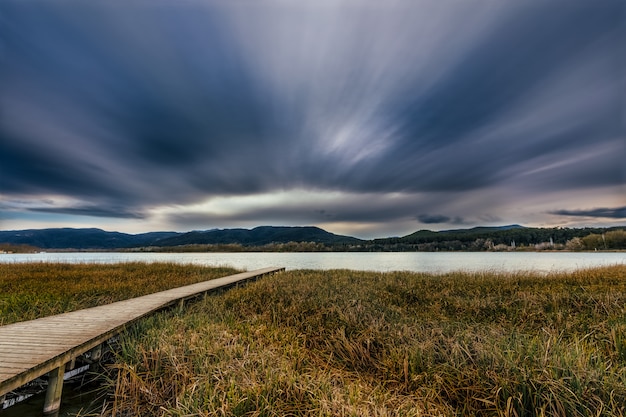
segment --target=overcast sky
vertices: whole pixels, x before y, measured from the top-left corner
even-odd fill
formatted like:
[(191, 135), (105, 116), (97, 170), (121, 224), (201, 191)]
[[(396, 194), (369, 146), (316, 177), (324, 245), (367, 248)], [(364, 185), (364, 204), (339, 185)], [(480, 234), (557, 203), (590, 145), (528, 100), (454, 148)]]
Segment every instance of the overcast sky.
[(406, 235), (420, 229), (434, 230), (514, 223), (538, 227), (626, 225), (626, 2), (622, 0), (552, 0), (262, 1), (151, 1), (1, 0), (0, 11), (0, 230), (53, 227), (93, 227), (133, 233), (161, 230), (187, 230), (275, 225), (317, 225), (331, 232), (366, 238)]

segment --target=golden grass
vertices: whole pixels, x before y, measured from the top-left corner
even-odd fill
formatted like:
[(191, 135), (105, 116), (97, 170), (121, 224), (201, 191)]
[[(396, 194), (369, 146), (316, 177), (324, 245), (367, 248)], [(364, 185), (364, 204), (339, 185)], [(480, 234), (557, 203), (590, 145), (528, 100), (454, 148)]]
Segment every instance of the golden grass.
[(194, 265), (182, 265), (170, 263), (154, 263), (84, 264), (45, 263), (0, 263), (0, 325), (56, 314), (113, 302), (236, 273), (232, 268), (213, 268)]
[(244, 287), (205, 299), (181, 314), (172, 312), (152, 316), (123, 337), (118, 359), (107, 374), (111, 401), (95, 415), (112, 416), (142, 415), (159, 416), (462, 416), (625, 416), (626, 408), (626, 265), (544, 276), (531, 274), (457, 273), (438, 275), (407, 273), (373, 273), (350, 271), (293, 271), (269, 277)]

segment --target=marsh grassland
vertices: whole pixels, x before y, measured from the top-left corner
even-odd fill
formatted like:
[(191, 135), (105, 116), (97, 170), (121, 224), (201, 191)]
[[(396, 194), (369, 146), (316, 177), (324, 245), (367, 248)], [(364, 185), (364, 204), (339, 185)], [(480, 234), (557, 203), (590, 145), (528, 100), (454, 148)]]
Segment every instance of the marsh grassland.
[(205, 416), (214, 415), (352, 415), (435, 415), (527, 416), (532, 415), (587, 416), (595, 415), (618, 416), (626, 413), (626, 267), (612, 267), (560, 275), (536, 276), (525, 274), (450, 274), (439, 276), (409, 273), (368, 273), (349, 271), (296, 271), (274, 276), (196, 304), (183, 315), (161, 315), (145, 322), (125, 339), (119, 361), (110, 374), (111, 392), (115, 393), (107, 415)]
[(454, 273), (442, 275), (411, 273), (372, 273), (342, 270), (285, 272), (209, 297), (180, 312), (161, 313), (143, 321), (123, 336), (115, 363), (103, 375), (108, 402), (91, 415), (114, 416), (495, 416), (622, 416), (626, 415), (626, 265), (547, 275), (523, 273)]
[(236, 273), (234, 268), (210, 268), (194, 265), (181, 265), (170, 263), (160, 263), (80, 264), (70, 264), (37, 262), (39, 263), (0, 263), (0, 325), (37, 318), (109, 303)]

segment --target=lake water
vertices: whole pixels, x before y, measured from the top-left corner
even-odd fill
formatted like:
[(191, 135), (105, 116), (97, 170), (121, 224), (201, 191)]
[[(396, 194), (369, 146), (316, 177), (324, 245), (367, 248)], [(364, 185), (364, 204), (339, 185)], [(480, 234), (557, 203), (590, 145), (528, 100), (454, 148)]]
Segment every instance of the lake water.
[(229, 266), (239, 269), (252, 270), (270, 266), (281, 266), (289, 269), (342, 269), (384, 271), (404, 270), (409, 271), (439, 273), (454, 271), (535, 271), (539, 272), (566, 271), (605, 265), (626, 264), (626, 252), (598, 252), (588, 253), (566, 252), (394, 252), (356, 253), (352, 252), (278, 253), (128, 253), (112, 252), (98, 253), (90, 252), (72, 253), (0, 254), (0, 263), (33, 262), (106, 263), (113, 263), (134, 261), (149, 262), (171, 262), (212, 266)]

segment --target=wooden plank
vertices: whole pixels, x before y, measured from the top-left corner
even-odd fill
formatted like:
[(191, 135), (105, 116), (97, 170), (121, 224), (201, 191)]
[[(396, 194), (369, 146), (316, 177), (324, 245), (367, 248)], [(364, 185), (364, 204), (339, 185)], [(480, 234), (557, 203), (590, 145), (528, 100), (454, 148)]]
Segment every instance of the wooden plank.
[(62, 354), (72, 347), (70, 345), (64, 349), (58, 349), (55, 351), (40, 351), (39, 353), (33, 352), (27, 352), (23, 353), (19, 352), (9, 353), (3, 353), (2, 358), (3, 364), (16, 364), (21, 363), (34, 365), (46, 360), (49, 359), (51, 354)]
[(79, 343), (82, 339), (80, 339), (76, 336), (72, 338), (70, 338), (59, 336), (51, 337), (46, 340), (42, 340), (41, 337), (29, 336), (22, 338), (18, 339), (14, 338), (4, 340), (0, 342), (0, 346), (4, 346), (11, 347), (18, 350), (22, 346), (31, 345), (42, 346), (48, 346), (52, 347), (62, 345)]
[(18, 373), (22, 372), (22, 371), (27, 368), (22, 367), (18, 368), (18, 367), (13, 368), (9, 367), (2, 367), (4, 368), (0, 368), (0, 379), (4, 380), (14, 376)]
[(78, 356), (103, 343), (129, 325), (146, 316), (169, 306), (174, 306), (182, 300), (197, 298), (210, 291), (220, 288), (226, 288), (240, 283), (285, 270), (271, 267), (232, 275), (168, 290), (110, 304), (8, 325), (0, 326), (0, 396), (20, 386), (61, 366)]
[(0, 372), (4, 373), (9, 372), (13, 372), (12, 370), (17, 368), (21, 369), (25, 366), (23, 365), (24, 364), (11, 362), (7, 362), (0, 365)]

